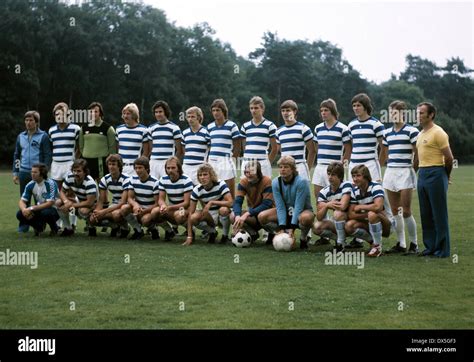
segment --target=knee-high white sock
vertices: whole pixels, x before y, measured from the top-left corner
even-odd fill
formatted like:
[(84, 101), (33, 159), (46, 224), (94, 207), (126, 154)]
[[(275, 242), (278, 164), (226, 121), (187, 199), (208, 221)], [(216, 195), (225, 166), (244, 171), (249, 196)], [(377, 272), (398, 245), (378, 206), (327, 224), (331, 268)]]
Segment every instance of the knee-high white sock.
[(382, 224), (381, 222), (377, 222), (379, 223), (371, 224), (369, 222), (369, 226), (370, 234), (371, 234), (374, 241), (374, 246), (377, 245), (382, 245)]
[(397, 234), (398, 242), (399, 242), (401, 247), (406, 248), (405, 228), (404, 220), (402, 216), (402, 215), (397, 214), (393, 217), (395, 218), (396, 225), (395, 229)]
[(339, 244), (344, 245), (345, 243), (346, 236), (345, 231), (345, 221), (335, 221), (335, 225), (337, 236), (337, 244)]
[(70, 221), (72, 225), (77, 225), (77, 216), (74, 214), (70, 214)]
[(69, 217), (70, 217), (70, 213), (68, 212), (64, 212), (58, 209), (59, 210), (57, 210), (63, 225), (65, 229), (72, 229), (72, 228)]
[(414, 244), (417, 245), (417, 233), (416, 229), (417, 227), (416, 222), (412, 214), (410, 217), (406, 218), (404, 218), (404, 220), (407, 226), (409, 241)]
[(394, 216), (392, 212), (391, 207), (389, 202), (388, 197), (384, 197), (384, 208), (386, 213), (389, 217), (389, 219)]
[(224, 236), (228, 236), (230, 227), (230, 219), (228, 215), (227, 216), (223, 216), (219, 215), (219, 220), (222, 226), (223, 230), (222, 235)]
[(142, 228), (134, 214), (130, 213), (125, 218), (126, 221), (136, 230), (140, 232), (142, 232)]

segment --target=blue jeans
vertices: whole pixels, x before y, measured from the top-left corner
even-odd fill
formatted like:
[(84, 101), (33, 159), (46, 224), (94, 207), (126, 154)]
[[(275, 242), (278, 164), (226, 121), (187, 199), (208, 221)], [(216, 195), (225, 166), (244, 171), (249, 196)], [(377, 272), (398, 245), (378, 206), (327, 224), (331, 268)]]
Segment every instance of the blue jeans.
[(56, 209), (52, 207), (37, 211), (35, 211), (32, 219), (27, 220), (19, 209), (16, 216), (20, 223), (20, 227), (28, 226), (32, 226), (35, 230), (39, 231), (43, 231), (47, 223), (51, 230), (58, 230), (58, 225), (57, 227), (56, 222), (59, 218), (59, 216)]

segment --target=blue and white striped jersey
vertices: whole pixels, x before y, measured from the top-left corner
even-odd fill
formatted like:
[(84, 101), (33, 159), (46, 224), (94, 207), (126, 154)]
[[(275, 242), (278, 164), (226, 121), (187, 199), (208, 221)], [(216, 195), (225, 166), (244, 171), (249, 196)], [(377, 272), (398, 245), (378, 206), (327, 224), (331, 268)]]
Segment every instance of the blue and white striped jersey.
[(80, 127), (76, 124), (69, 123), (65, 129), (61, 130), (58, 126), (58, 124), (54, 125), (49, 129), (48, 134), (51, 143), (53, 155), (52, 156), (52, 160), (56, 162), (63, 162), (74, 161), (75, 157), (75, 149), (76, 143), (79, 138), (80, 131)]
[(328, 165), (332, 162), (337, 161), (342, 161), (344, 147), (343, 149), (344, 144), (350, 143), (351, 139), (351, 135), (347, 126), (338, 121), (329, 129), (324, 121), (315, 127), (314, 134), (314, 140), (318, 145), (317, 164), (322, 165)]
[(276, 132), (277, 139), (277, 143), (281, 145), (281, 156), (292, 156), (295, 160), (297, 164), (300, 163), (306, 162), (305, 158), (306, 144), (304, 143), (313, 139), (313, 134), (310, 128), (298, 120), (297, 122), (291, 125), (292, 126), (283, 125), (278, 128)]
[(270, 143), (270, 139), (276, 137), (276, 132), (277, 128), (274, 123), (266, 119), (264, 119), (258, 126), (251, 120), (245, 123), (241, 128), (241, 137), (246, 139), (244, 154), (244, 158), (249, 159), (266, 160), (268, 157), (268, 151)]
[(182, 143), (184, 147), (184, 155), (183, 164), (190, 165), (199, 165), (206, 162), (208, 152), (211, 138), (207, 129), (201, 126), (201, 127), (195, 134), (190, 127), (183, 131)]
[[(191, 200), (196, 201), (201, 201), (205, 206), (210, 200), (222, 201), (225, 195), (230, 192), (230, 191), (225, 181), (220, 180), (213, 185), (211, 189), (207, 190), (200, 184), (195, 186), (191, 194)], [(220, 208), (218, 205), (210, 207), (210, 210), (217, 210)]]
[(167, 123), (162, 124), (158, 122), (155, 123), (149, 127), (149, 133), (152, 140), (152, 150), (150, 159), (155, 160), (165, 160), (170, 157), (175, 155), (175, 140), (182, 140), (182, 135), (179, 127), (174, 123), (170, 121), (165, 122)]
[(51, 179), (47, 179), (39, 183), (33, 180), (28, 183), (25, 188), (21, 198), (25, 203), (30, 204), (32, 196), (37, 205), (50, 201), (54, 201), (59, 197), (59, 193), (57, 185), (55, 181)]
[(377, 160), (378, 155), (377, 151), (378, 141), (378, 137), (383, 137), (384, 127), (382, 123), (377, 119), (373, 117), (371, 117), (365, 121), (361, 121), (357, 118), (351, 121), (348, 127), (352, 136), (352, 147), (351, 162), (358, 164), (362, 164), (371, 160)]
[(99, 190), (109, 190), (112, 194), (112, 203), (117, 205), (120, 201), (122, 196), (123, 191), (127, 191), (130, 186), (130, 177), (127, 175), (122, 173), (115, 181), (110, 173), (100, 179), (99, 186)]
[(89, 175), (84, 178), (83, 182), (79, 185), (75, 184), (74, 174), (71, 171), (67, 176), (63, 184), (63, 190), (72, 190), (79, 200), (81, 202), (86, 200), (89, 195), (95, 195), (97, 200), (98, 194), (98, 189), (94, 179)]
[(121, 124), (116, 129), (116, 137), (118, 145), (118, 153), (122, 158), (124, 164), (132, 164), (141, 154), (143, 144), (151, 140), (151, 136), (149, 135), (148, 128), (142, 124), (138, 124), (137, 126), (132, 128), (127, 126), (126, 124)]
[(147, 208), (155, 204), (155, 195), (159, 195), (158, 182), (153, 176), (149, 175), (148, 179), (143, 182), (138, 176), (134, 176), (130, 179), (130, 183), (129, 190), (134, 191), (135, 195), (135, 200), (142, 208)]
[(223, 125), (219, 126), (214, 122), (210, 123), (207, 127), (209, 133), (211, 138), (211, 143), (209, 155), (209, 159), (216, 159), (225, 157), (232, 158), (233, 143), (233, 139), (240, 139), (240, 133), (238, 128), (236, 124), (232, 121), (226, 120)]
[(184, 194), (187, 192), (192, 192), (194, 186), (192, 181), (189, 177), (185, 175), (181, 175), (177, 181), (173, 182), (168, 175), (160, 178), (159, 183), (159, 190), (165, 192), (168, 197), (169, 202), (172, 204), (178, 204), (184, 202)]
[(329, 185), (323, 188), (319, 193), (317, 202), (325, 202), (323, 203), (329, 202), (334, 200), (338, 201), (341, 200), (344, 195), (348, 195), (351, 196), (352, 192), (352, 183), (343, 181), (335, 192), (332, 191), (331, 185)]
[(413, 145), (416, 145), (417, 138), (419, 133), (418, 129), (410, 125), (404, 124), (402, 128), (398, 132), (392, 127), (386, 130), (384, 134), (383, 145), (388, 147), (388, 156), (387, 167), (412, 167), (413, 151)]
[(374, 182), (370, 182), (367, 190), (364, 195), (361, 194), (361, 190), (356, 186), (353, 186), (350, 204), (358, 204), (363, 205), (372, 204), (376, 198), (381, 197), (385, 197), (384, 191), (382, 185), (379, 183)]

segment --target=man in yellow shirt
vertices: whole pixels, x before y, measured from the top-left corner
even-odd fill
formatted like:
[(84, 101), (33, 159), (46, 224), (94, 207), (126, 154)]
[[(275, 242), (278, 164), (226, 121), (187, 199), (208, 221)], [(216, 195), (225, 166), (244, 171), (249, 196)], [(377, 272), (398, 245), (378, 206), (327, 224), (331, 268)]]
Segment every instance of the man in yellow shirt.
[(422, 128), (417, 140), (418, 160), (414, 159), (414, 168), (419, 170), (417, 188), (420, 208), (420, 212), (425, 249), (419, 256), (449, 257), (450, 253), (450, 239), (447, 202), (447, 191), (453, 164), (453, 156), (449, 144), (449, 137), (442, 128), (434, 123), (436, 108), (431, 103), (423, 102), (417, 106), (418, 119)]

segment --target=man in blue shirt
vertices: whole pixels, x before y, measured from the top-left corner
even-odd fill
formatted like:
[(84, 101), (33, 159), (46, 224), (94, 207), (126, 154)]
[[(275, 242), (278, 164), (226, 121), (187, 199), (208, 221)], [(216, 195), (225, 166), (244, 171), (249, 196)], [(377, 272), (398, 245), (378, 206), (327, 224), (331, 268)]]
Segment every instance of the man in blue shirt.
[[(42, 164), (33, 164), (31, 174), (32, 180), (27, 184), (19, 202), (19, 210), (16, 215), (21, 227), (30, 225), (34, 228), (36, 237), (44, 230), (46, 224), (50, 225), (51, 235), (56, 235), (58, 231), (58, 227), (55, 222), (59, 219), (58, 211), (53, 207), (58, 195), (58, 188), (55, 181), (47, 177), (48, 171), (46, 165)], [(36, 204), (31, 206), (31, 198), (33, 197)]]

